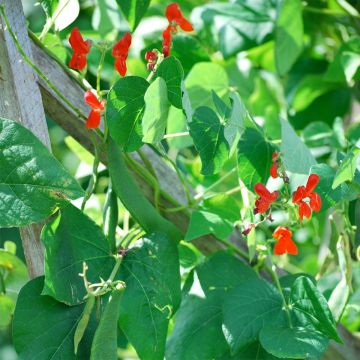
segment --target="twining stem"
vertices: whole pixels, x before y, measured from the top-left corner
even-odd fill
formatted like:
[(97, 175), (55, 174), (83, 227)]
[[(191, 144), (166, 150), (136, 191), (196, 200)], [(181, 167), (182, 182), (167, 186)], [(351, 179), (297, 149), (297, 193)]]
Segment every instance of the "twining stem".
[(86, 190), (81, 207), (81, 210), (84, 211), (87, 200), (88, 201), (92, 194), (95, 188), (97, 177), (97, 172), (100, 161), (99, 158), (99, 154), (97, 149), (95, 146), (95, 154), (92, 171), (91, 177)]
[(170, 134), (165, 134), (163, 138), (165, 139), (170, 138), (180, 137), (184, 136), (188, 136), (190, 135), (188, 131), (184, 132), (182, 132)]
[(207, 193), (217, 186), (225, 180), (230, 176), (236, 171), (236, 168), (234, 168), (227, 173), (202, 192), (195, 195), (194, 198), (197, 201), (201, 200), (205, 195)]
[(61, 100), (65, 103), (81, 118), (85, 118), (81, 111), (76, 107), (67, 99), (62, 94), (57, 88), (49, 79), (31, 60), (25, 53), (22, 48), (14, 32), (13, 32), (7, 17), (5, 13), (5, 8), (3, 4), (0, 8), (1, 14), (5, 21), (6, 26), (18, 50), (23, 58), (33, 69), (42, 80), (56, 93)]
[(272, 260), (272, 255), (270, 251), (270, 247), (268, 245), (267, 249), (268, 253), (268, 257), (271, 265), (268, 269), (269, 269), (273, 279), (280, 294), (282, 299), (283, 307), (287, 315), (288, 320), (290, 328), (293, 328), (292, 323), (291, 316), (288, 304), (287, 304), (278, 276), (276, 272), (276, 267)]

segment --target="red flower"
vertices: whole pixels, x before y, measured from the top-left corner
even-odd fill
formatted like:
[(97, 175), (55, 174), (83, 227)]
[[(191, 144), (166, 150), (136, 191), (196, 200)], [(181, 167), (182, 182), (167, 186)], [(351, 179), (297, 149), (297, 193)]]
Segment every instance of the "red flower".
[(90, 50), (90, 40), (84, 41), (84, 40), (78, 28), (74, 28), (71, 32), (71, 34), (69, 38), (69, 42), (73, 50), (73, 54), (69, 63), (69, 66), (74, 69), (81, 70), (85, 68), (87, 63), (86, 60), (86, 56)]
[(176, 3), (171, 3), (171, 4), (167, 6), (165, 14), (170, 24), (179, 25), (182, 30), (188, 32), (193, 31), (193, 28), (190, 22), (186, 19), (184, 17), (182, 13), (178, 4)]
[(273, 152), (272, 157), (272, 165), (270, 169), (270, 173), (271, 177), (276, 178), (278, 177), (277, 168), (277, 156), (278, 156), (277, 152)]
[(255, 214), (259, 213), (261, 214), (266, 212), (269, 208), (271, 203), (275, 201), (279, 195), (279, 192), (277, 191), (270, 193), (268, 189), (262, 184), (261, 183), (257, 183), (254, 187), (255, 192), (260, 196), (257, 200), (256, 199), (254, 212)]
[(292, 233), (290, 230), (285, 227), (281, 226), (278, 226), (272, 235), (274, 238), (278, 240), (275, 245), (274, 248), (274, 254), (277, 255), (282, 255), (286, 253), (293, 255), (297, 255), (298, 253), (298, 249), (296, 245), (292, 239), (291, 240)]
[(132, 38), (131, 34), (127, 31), (122, 38), (115, 44), (112, 51), (112, 55), (116, 58), (114, 66), (121, 76), (125, 76), (127, 70), (126, 61), (128, 55), (128, 51), (131, 44)]
[(99, 126), (100, 122), (100, 114), (104, 109), (104, 107), (105, 101), (103, 100), (100, 102), (94, 94), (89, 90), (85, 92), (84, 97), (85, 102), (92, 108), (87, 119), (86, 126), (88, 128), (96, 128)]
[(145, 54), (145, 58), (148, 62), (147, 66), (148, 70), (153, 70), (155, 66), (158, 56), (158, 52), (156, 49), (152, 51), (147, 51)]
[[(309, 219), (311, 216), (311, 210), (316, 212), (320, 211), (322, 204), (321, 198), (319, 194), (318, 194), (313, 191), (319, 182), (320, 178), (317, 174), (310, 174), (309, 178), (308, 178), (306, 186), (299, 186), (293, 194), (292, 202), (299, 206), (298, 212), (301, 220), (305, 217)], [(309, 202), (303, 201), (308, 197)]]
[(171, 28), (171, 26), (169, 26), (163, 31), (163, 35), (162, 52), (164, 54), (164, 58), (168, 57), (170, 54), (170, 49), (172, 41)]

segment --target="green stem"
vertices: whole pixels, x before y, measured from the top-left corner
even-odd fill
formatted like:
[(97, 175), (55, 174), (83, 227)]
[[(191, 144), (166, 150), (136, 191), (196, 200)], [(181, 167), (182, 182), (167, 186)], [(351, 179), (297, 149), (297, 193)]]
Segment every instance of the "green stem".
[(276, 267), (272, 260), (272, 255), (270, 251), (270, 247), (268, 245), (267, 249), (268, 253), (268, 257), (271, 265), (272, 266), (268, 267), (278, 290), (281, 296), (283, 305), (283, 309), (284, 309), (287, 315), (288, 320), (290, 328), (292, 328), (293, 327), (289, 307), (286, 301), (278, 276), (276, 272)]
[(62, 94), (56, 87), (42, 71), (35, 65), (25, 53), (17, 39), (16, 35), (13, 32), (6, 15), (4, 5), (0, 6), (0, 11), (5, 21), (8, 30), (18, 50), (23, 58), (33, 69), (42, 80), (56, 93), (61, 100), (65, 103), (81, 118), (85, 119), (85, 117), (81, 111), (65, 98)]
[(3, 293), (1, 294), (6, 294), (6, 290), (5, 281), (3, 275), (3, 274), (0, 270), (0, 294)]
[(101, 73), (103, 65), (105, 58), (106, 51), (105, 53), (104, 49), (101, 49), (101, 56), (100, 61), (98, 66), (97, 75), (97, 92), (98, 96), (101, 96), (101, 89), (100, 85), (101, 77)]
[(109, 277), (108, 281), (113, 281), (120, 267), (122, 260), (123, 257), (119, 255), (116, 258), (116, 262), (112, 271)]
[(95, 151), (95, 155), (94, 159), (92, 172), (90, 180), (81, 206), (81, 210), (84, 211), (87, 200), (88, 201), (92, 194), (95, 188), (97, 177), (97, 172), (99, 164), (100, 163), (98, 151), (96, 146), (94, 147)]

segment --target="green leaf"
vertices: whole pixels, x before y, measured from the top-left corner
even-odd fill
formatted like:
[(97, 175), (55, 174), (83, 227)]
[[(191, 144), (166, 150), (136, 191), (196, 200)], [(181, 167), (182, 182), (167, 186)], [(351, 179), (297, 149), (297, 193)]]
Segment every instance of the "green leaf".
[(30, 131), (13, 121), (0, 118), (0, 214), (0, 227), (18, 227), (41, 221), (53, 213), (58, 205), (62, 204), (67, 198), (76, 199), (85, 194), (75, 179), (70, 176), (59, 162), (50, 154), (48, 150)]
[(332, 185), (334, 180), (335, 174), (335, 170), (326, 164), (319, 164), (311, 167), (311, 173), (314, 173), (320, 176), (320, 180), (317, 186), (315, 191), (321, 196), (322, 201), (322, 205), (321, 212), (335, 205), (342, 200), (346, 199), (349, 192), (349, 187), (344, 183), (340, 184), (336, 189), (332, 189)]
[(4, 279), (4, 283), (6, 291), (6, 295), (10, 297), (15, 303), (20, 290), (25, 284), (29, 278), (28, 271), (26, 265), (16, 256), (12, 253), (6, 250), (0, 249), (0, 272), (2, 271), (7, 274)]
[(275, 360), (279, 358), (275, 357), (264, 350), (264, 349), (258, 341), (256, 341), (242, 348), (236, 355), (232, 356), (231, 356), (230, 352), (226, 353), (224, 356), (217, 360), (271, 360)]
[(360, 154), (360, 148), (354, 147), (355, 148), (351, 149), (342, 161), (335, 175), (334, 180), (332, 185), (332, 189), (336, 189), (339, 185), (347, 181), (352, 181), (354, 177), (357, 166), (357, 161), (358, 157)]
[(168, 94), (168, 99), (173, 106), (180, 109), (182, 108), (182, 97), (181, 84), (183, 80), (184, 76), (184, 72), (180, 63), (179, 60), (172, 56), (170, 56), (162, 61), (155, 75), (164, 79), (166, 83)]
[(14, 309), (15, 309), (15, 301), (10, 297), (4, 294), (0, 293), (0, 315), (1, 313), (0, 322), (0, 332), (5, 327), (9, 326), (11, 322)]
[(116, 0), (96, 0), (96, 6), (93, 13), (92, 20), (92, 28), (96, 31), (103, 37), (108, 33), (115, 29), (120, 30), (121, 28), (122, 17), (121, 17), (118, 5)]
[(118, 3), (129, 24), (131, 30), (134, 31), (138, 25), (140, 21), (145, 14), (150, 4), (150, 0), (117, 0)]
[(57, 35), (50, 33), (48, 33), (41, 41), (44, 46), (48, 50), (59, 59), (61, 63), (65, 64), (67, 59), (67, 51), (62, 41)]
[(281, 119), (281, 126), (282, 130), (281, 141), (281, 151), (283, 152), (283, 156), (284, 164), (287, 170), (294, 173), (303, 174), (309, 174), (310, 169), (312, 165), (316, 164), (316, 161), (310, 151), (304, 143), (298, 136), (290, 124), (286, 120)]
[(200, 106), (208, 106), (214, 109), (212, 98), (212, 90), (221, 98), (225, 96), (228, 92), (228, 77), (224, 68), (217, 64), (205, 62), (201, 62), (194, 65), (186, 78), (185, 83), (190, 100), (192, 108), (196, 108)]
[[(186, 118), (182, 110), (174, 107), (175, 106), (170, 106), (167, 122), (167, 134), (172, 134), (184, 132), (188, 131), (187, 123), (186, 122)], [(171, 148), (180, 149), (188, 147), (193, 145), (192, 139), (189, 134), (188, 136), (183, 136), (173, 137), (167, 138), (167, 142)]]
[(148, 143), (157, 143), (162, 140), (165, 132), (170, 103), (168, 102), (166, 82), (160, 77), (158, 77), (151, 83), (146, 92), (144, 97), (145, 103), (145, 109), (142, 122), (143, 142)]
[(233, 224), (229, 221), (214, 213), (209, 212), (200, 210), (198, 211), (193, 211), (191, 214), (190, 224), (189, 225), (185, 237), (185, 241), (190, 241), (194, 239), (208, 234), (212, 234), (216, 236), (221, 239), (226, 238), (232, 232), (233, 228)]
[(238, 145), (238, 164), (239, 176), (245, 185), (249, 190), (253, 190), (254, 185), (259, 182), (265, 183), (269, 177), (270, 173), (271, 160), (272, 154), (275, 149), (270, 142), (266, 140), (261, 132), (253, 128), (246, 128), (246, 129)]
[(21, 289), (15, 310), (13, 325), (13, 338), (15, 348), (19, 355), (19, 360), (47, 360), (51, 359), (56, 360), (64, 359), (68, 360), (83, 359), (89, 359), (89, 355), (94, 324), (94, 319), (88, 328), (78, 350), (78, 358), (74, 353), (74, 345), (73, 340), (76, 326), (82, 315), (84, 305), (74, 306), (70, 307), (56, 301), (52, 297), (40, 295), (44, 284), (44, 277), (39, 277), (32, 280)]
[(80, 12), (80, 7), (79, 0), (59, 0), (58, 5), (52, 15), (51, 19), (53, 22), (56, 31), (60, 31), (64, 29), (74, 22), (77, 18)]
[(110, 253), (109, 245), (104, 235), (99, 227), (89, 218), (73, 205), (70, 204), (61, 210), (58, 216), (45, 226), (41, 234), (41, 238), (45, 246), (45, 283), (43, 294), (52, 296), (59, 301), (72, 305), (83, 302), (86, 291), (83, 278), (78, 275), (83, 272), (83, 262), (86, 262), (88, 269), (86, 273), (89, 282), (94, 283), (100, 281), (100, 278), (107, 279), (111, 272), (115, 263), (115, 259)]
[(203, 298), (193, 295), (187, 295), (182, 302), (179, 310), (176, 315), (176, 319), (174, 328), (167, 342), (166, 353), (166, 358), (173, 360), (182, 360), (215, 359), (222, 355), (227, 349), (227, 345), (221, 329), (222, 317), (221, 298), (220, 300), (215, 296)]
[(259, 334), (264, 325), (270, 323), (276, 325), (282, 325), (285, 321), (285, 313), (282, 309), (282, 300), (280, 295), (276, 289), (271, 285), (263, 280), (259, 279), (252, 279), (242, 283), (228, 294), (223, 305), (223, 330), (227, 341), (233, 355), (244, 346), (258, 339)]
[(224, 135), (224, 128), (215, 112), (211, 109), (207, 107), (201, 107), (196, 109), (193, 115), (193, 119), (191, 123), (189, 123), (190, 134), (194, 142), (196, 148), (199, 153), (201, 159), (202, 165), (201, 173), (204, 175), (212, 175), (217, 173), (221, 170), (224, 163), (228, 157), (228, 147)]
[(202, 289), (207, 297), (215, 293), (225, 298), (230, 291), (243, 283), (251, 279), (257, 282), (257, 274), (248, 266), (242, 262), (233, 255), (224, 251), (221, 251), (207, 257), (203, 263), (196, 267), (196, 272), (200, 282)]
[(342, 342), (336, 330), (336, 325), (325, 298), (317, 289), (316, 286), (306, 277), (302, 276), (297, 278), (292, 286), (290, 299), (293, 312), (302, 325), (308, 327), (310, 323), (313, 328), (314, 329), (321, 332), (326, 336), (338, 342)]
[(179, 306), (181, 297), (180, 284), (179, 263), (176, 243), (160, 233), (155, 233), (140, 240), (128, 251), (121, 264), (120, 277), (127, 285), (121, 301), (119, 323), (122, 330), (137, 352), (140, 358), (144, 360), (163, 360), (164, 356), (166, 339), (169, 320)]
[(291, 328), (268, 326), (260, 331), (260, 341), (265, 350), (270, 353), (279, 358), (304, 359), (319, 359), (326, 349), (328, 344), (328, 340), (318, 332), (310, 329), (299, 327)]
[(108, 144), (109, 171), (113, 187), (117, 195), (123, 204), (133, 217), (145, 231), (149, 233), (157, 231), (165, 233), (175, 242), (181, 240), (183, 236), (178, 228), (173, 223), (162, 217), (159, 213), (146, 197), (139, 187), (135, 180), (130, 173), (125, 163), (123, 153), (110, 137)]
[(106, 116), (111, 136), (125, 151), (129, 152), (137, 150), (142, 144), (142, 129), (141, 122), (145, 107), (144, 96), (148, 88), (149, 84), (146, 80), (140, 77), (132, 76), (128, 76), (118, 80), (111, 89), (107, 96)]
[(239, 220), (240, 216), (240, 207), (239, 205), (232, 195), (228, 195), (225, 193), (219, 193), (215, 195), (210, 197), (209, 197), (204, 200), (202, 205), (204, 209), (208, 211), (218, 215), (224, 219), (231, 222), (235, 222)]
[(96, 360), (100, 359), (105, 360), (118, 360), (117, 351), (117, 325), (119, 313), (120, 301), (124, 290), (115, 290), (111, 293), (111, 297), (104, 310), (101, 316), (100, 322), (96, 331), (94, 337), (91, 348), (91, 355), (90, 360)]
[(281, 77), (290, 70), (302, 51), (303, 41), (303, 35), (302, 4), (301, 0), (284, 0), (281, 5), (280, 12), (276, 23), (275, 36), (275, 58), (277, 71)]
[(184, 80), (183, 79), (181, 83), (182, 101), (182, 107), (186, 116), (187, 121), (189, 124), (192, 120), (193, 111), (189, 96), (187, 89), (186, 89)]
[(230, 156), (233, 154), (243, 133), (245, 130), (245, 119), (247, 115), (247, 111), (243, 102), (238, 94), (232, 92), (229, 96), (232, 101), (232, 106), (230, 116), (225, 124), (224, 135), (230, 149)]

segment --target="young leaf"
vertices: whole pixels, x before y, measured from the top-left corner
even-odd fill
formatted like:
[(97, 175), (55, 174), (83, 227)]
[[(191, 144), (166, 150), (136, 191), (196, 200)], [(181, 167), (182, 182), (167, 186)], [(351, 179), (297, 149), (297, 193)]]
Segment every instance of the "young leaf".
[(302, 50), (303, 38), (302, 4), (300, 0), (286, 0), (281, 3), (280, 12), (276, 23), (275, 36), (275, 58), (277, 71), (281, 77), (288, 72), (296, 61)]
[(165, 132), (170, 103), (168, 101), (167, 88), (165, 80), (159, 76), (151, 83), (146, 92), (144, 97), (145, 103), (145, 109), (142, 122), (143, 142), (148, 143), (157, 143), (162, 140)]
[(264, 325), (270, 323), (274, 325), (281, 325), (285, 324), (285, 313), (282, 307), (282, 300), (280, 295), (276, 289), (271, 285), (263, 280), (259, 279), (252, 279), (242, 283), (237, 287), (231, 291), (225, 299), (223, 306), (223, 330), (227, 341), (233, 355), (244, 346), (258, 339), (259, 334)]
[(205, 175), (212, 175), (217, 173), (221, 170), (224, 163), (228, 157), (228, 147), (224, 135), (224, 128), (215, 112), (211, 109), (203, 106), (196, 109), (191, 124), (189, 122), (190, 134), (193, 139), (196, 148), (199, 153), (202, 163), (201, 173)]
[(138, 25), (141, 19), (145, 14), (149, 6), (151, 0), (117, 0), (118, 3), (129, 24), (131, 30), (134, 31)]
[(78, 16), (80, 11), (80, 7), (79, 0), (59, 0), (59, 3), (54, 12), (52, 16), (52, 20), (54, 23), (56, 31), (60, 31), (64, 29), (75, 21)]
[(172, 105), (180, 109), (182, 108), (182, 95), (181, 84), (183, 80), (184, 76), (184, 72), (182, 68), (181, 63), (175, 57), (171, 56), (162, 61), (155, 75), (164, 79), (166, 83), (168, 94), (168, 99)]
[(320, 333), (310, 329), (299, 327), (291, 328), (270, 326), (263, 327), (260, 333), (260, 341), (265, 350), (271, 354), (279, 358), (304, 359), (306, 358), (319, 359), (328, 346), (328, 340)]
[(282, 135), (281, 150), (283, 153), (284, 164), (287, 170), (294, 173), (303, 174), (308, 174), (312, 165), (316, 164), (316, 160), (311, 153), (304, 143), (297, 135), (291, 125), (285, 120), (281, 119), (281, 131)]
[(180, 241), (183, 237), (179, 229), (169, 221), (164, 218), (159, 213), (146, 197), (137, 184), (126, 166), (123, 153), (110, 137), (108, 144), (109, 170), (113, 187), (117, 195), (126, 208), (134, 218), (142, 227), (145, 231), (149, 233), (157, 231), (165, 233), (174, 241)]
[(253, 128), (246, 128), (238, 145), (238, 152), (239, 176), (247, 188), (252, 191), (255, 184), (259, 182), (266, 183), (266, 182), (270, 175), (271, 158), (274, 148), (271, 143), (266, 140), (261, 132)]
[(118, 320), (119, 312), (120, 301), (124, 290), (115, 290), (111, 293), (111, 297), (104, 310), (101, 316), (100, 322), (96, 331), (94, 337), (91, 348), (91, 355), (90, 360), (96, 360), (100, 359), (105, 360), (117, 360), (117, 324)]
[(0, 214), (0, 227), (19, 227), (43, 220), (53, 213), (58, 205), (64, 203), (67, 198), (74, 199), (81, 197), (84, 193), (77, 181), (71, 177), (59, 162), (51, 155), (46, 147), (28, 130), (16, 122), (0, 118)]
[(84, 301), (86, 291), (83, 278), (78, 275), (83, 272), (83, 262), (86, 262), (88, 269), (86, 275), (90, 283), (99, 282), (100, 278), (107, 279), (111, 272), (115, 263), (115, 259), (110, 253), (109, 245), (104, 235), (99, 227), (89, 218), (73, 205), (69, 204), (60, 211), (59, 215), (45, 226), (41, 235), (41, 239), (45, 246), (45, 283), (43, 294), (51, 296), (60, 301), (70, 305), (78, 304)]
[(354, 148), (349, 151), (349, 152), (341, 162), (341, 163), (335, 175), (334, 180), (332, 185), (332, 189), (336, 189), (339, 185), (347, 181), (349, 181), (353, 180), (357, 166), (357, 161), (358, 157), (360, 154), (360, 148), (354, 147)]
[(302, 276), (296, 279), (292, 287), (290, 299), (292, 308), (292, 310), (302, 325), (308, 327), (310, 323), (314, 329), (321, 332), (326, 336), (336, 341), (341, 343), (342, 341), (337, 332), (335, 322), (332, 315), (325, 298), (323, 296), (317, 289), (313, 283), (306, 277)]
[(142, 129), (141, 122), (145, 107), (144, 96), (147, 90), (149, 83), (144, 78), (133, 76), (128, 76), (118, 80), (111, 89), (107, 97), (106, 116), (111, 136), (125, 151), (129, 152), (137, 150), (142, 144)]
[(200, 211), (193, 211), (191, 215), (190, 223), (187, 230), (185, 237), (185, 241), (190, 241), (201, 236), (208, 234), (212, 234), (222, 239), (227, 237), (231, 232), (233, 228), (233, 224), (229, 221), (214, 213), (206, 211), (198, 210)]
[(232, 101), (232, 106), (230, 116), (225, 125), (224, 134), (225, 138), (229, 145), (230, 151), (230, 156), (233, 154), (242, 135), (245, 130), (245, 120), (247, 113), (245, 106), (240, 97), (237, 93), (232, 92), (229, 96)]
[(169, 320), (179, 306), (181, 297), (180, 284), (179, 263), (176, 243), (160, 233), (155, 233), (140, 240), (128, 251), (121, 264), (120, 277), (127, 285), (121, 301), (119, 323), (122, 330), (137, 352), (140, 358), (144, 360), (164, 360), (165, 344)]
[(226, 351), (228, 347), (221, 329), (222, 317), (221, 298), (214, 296), (202, 298), (194, 295), (187, 295), (183, 301), (179, 310), (176, 315), (176, 320), (174, 328), (167, 342), (166, 351), (166, 359), (179, 360), (216, 359)]
[(44, 284), (44, 277), (39, 277), (32, 280), (21, 289), (16, 306), (13, 321), (13, 336), (15, 348), (19, 355), (19, 359), (34, 359), (38, 360), (61, 359), (73, 360), (78, 359), (89, 359), (90, 355), (90, 349), (94, 328), (94, 319), (92, 319), (79, 346), (78, 355), (75, 357), (73, 340), (76, 326), (82, 315), (84, 309), (84, 305), (74, 306), (70, 307), (64, 304), (60, 303), (48, 296), (40, 295)]

